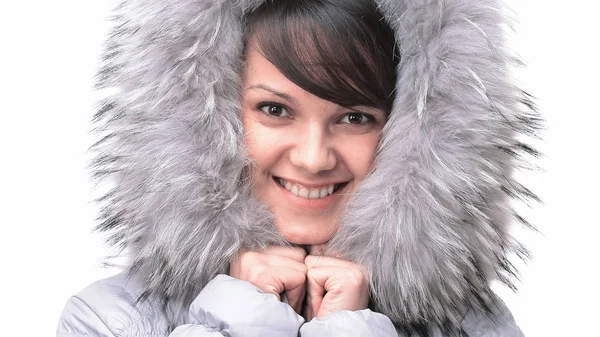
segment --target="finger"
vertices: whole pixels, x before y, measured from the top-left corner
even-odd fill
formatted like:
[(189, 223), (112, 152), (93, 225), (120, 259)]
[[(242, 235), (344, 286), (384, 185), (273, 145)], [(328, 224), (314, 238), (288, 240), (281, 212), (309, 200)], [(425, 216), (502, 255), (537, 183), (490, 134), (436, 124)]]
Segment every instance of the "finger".
[[(287, 268), (292, 268), (304, 273), (306, 273), (307, 268), (303, 261), (299, 262), (296, 260), (283, 256), (266, 254), (261, 252), (253, 251), (248, 251), (234, 260), (234, 263), (241, 269), (247, 270), (251, 267), (258, 264), (261, 265), (267, 265), (272, 267)], [(263, 271), (263, 269), (255, 269), (253, 271), (254, 273)]]
[(288, 304), (298, 312), (304, 298), (305, 292), (305, 286), (306, 274), (303, 272), (299, 272), (293, 269), (280, 269), (277, 275), (280, 279), (283, 285), (288, 300)]
[(254, 282), (252, 282), (255, 286), (265, 293), (272, 294), (276, 296), (278, 301), (281, 301), (280, 292), (281, 294), (284, 290), (283, 284), (276, 281), (278, 280), (273, 280), (258, 282), (260, 281)]
[(306, 256), (306, 252), (303, 248), (299, 247), (291, 246), (270, 246), (262, 250), (263, 253), (282, 257), (286, 257), (298, 262), (303, 263), (304, 261), (304, 257)]
[(287, 289), (285, 292), (288, 300), (288, 304), (299, 314), (301, 314), (302, 305), (305, 297), (306, 291), (306, 287), (305, 282), (301, 285), (291, 289)]
[(318, 314), (326, 291), (324, 286), (326, 283), (329, 277), (323, 270), (317, 269), (309, 269), (307, 273), (307, 280), (308, 306), (310, 310), (312, 317)]
[(360, 271), (364, 278), (368, 280), (368, 273), (367, 268), (361, 265), (345, 260), (337, 258), (325, 256), (317, 256), (307, 255), (304, 262), (308, 269), (314, 268), (331, 267), (335, 267), (346, 268), (354, 270)]
[(324, 267), (349, 267), (347, 268), (353, 267), (357, 265), (349, 261), (337, 258), (327, 256), (323, 256), (307, 255), (304, 260), (304, 262), (309, 268)]
[(308, 268), (303, 262), (299, 262), (295, 260), (285, 257), (273, 255), (268, 255), (268, 262), (270, 266), (281, 268), (290, 268), (295, 270), (301, 273), (306, 274)]

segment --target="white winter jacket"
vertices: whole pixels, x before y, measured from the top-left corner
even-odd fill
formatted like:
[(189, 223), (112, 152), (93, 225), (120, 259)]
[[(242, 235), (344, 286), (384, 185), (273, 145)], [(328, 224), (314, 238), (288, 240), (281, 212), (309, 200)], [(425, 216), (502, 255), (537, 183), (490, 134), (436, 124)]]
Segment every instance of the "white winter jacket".
[(384, 19), (394, 32), (400, 55), (394, 101), (379, 142), (371, 173), (361, 182), (325, 251), (366, 267), (370, 277), (370, 310), (336, 313), (306, 322), (273, 296), (261, 293), (250, 284), (227, 277), (229, 262), (242, 247), (252, 248), (285, 243), (273, 225), (270, 211), (252, 196), (251, 189), (241, 177), (249, 160), (244, 149), (239, 97), (244, 16), (266, 0), (122, 0), (113, 17), (115, 25), (106, 44), (98, 87), (119, 89), (101, 103), (94, 120), (99, 139), (94, 146), (94, 177), (111, 180), (115, 185), (102, 199), (99, 230), (106, 233), (109, 244), (125, 249), (131, 258), (124, 274), (96, 283), (68, 301), (58, 329), (58, 336), (298, 336), (386, 336), (395, 334), (417, 336), (521, 336), (509, 313), (489, 288), (495, 280), (512, 287), (517, 272), (508, 257), (527, 257), (527, 251), (510, 233), (511, 224), (530, 225), (513, 209), (513, 202), (537, 200), (535, 194), (517, 181), (513, 172), (538, 153), (523, 141), (537, 134), (542, 122), (529, 96), (512, 82), (510, 69), (520, 61), (505, 48), (504, 31), (510, 24), (500, 0), (374, 0)]

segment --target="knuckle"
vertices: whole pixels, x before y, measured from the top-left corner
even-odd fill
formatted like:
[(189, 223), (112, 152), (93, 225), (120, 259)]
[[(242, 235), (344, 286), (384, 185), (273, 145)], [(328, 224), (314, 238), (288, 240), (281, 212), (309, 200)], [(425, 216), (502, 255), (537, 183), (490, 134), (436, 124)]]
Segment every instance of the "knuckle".
[(249, 277), (251, 281), (255, 281), (258, 280), (266, 274), (268, 269), (263, 265), (259, 264), (254, 264), (256, 265), (252, 265), (249, 269)]
[(307, 273), (309, 269), (307, 265), (304, 264), (299, 262), (297, 265), (299, 270), (299, 272), (304, 273), (302, 274), (306, 274)]
[(306, 279), (306, 275), (301, 273), (295, 273), (291, 274), (284, 280), (283, 281), (290, 286), (295, 288), (299, 287), (304, 284), (304, 283)]
[(303, 273), (298, 273), (298, 278), (299, 282), (303, 282), (305, 281), (307, 277), (307, 273), (305, 272)]
[(252, 264), (256, 259), (256, 253), (254, 252), (249, 251), (244, 253), (239, 256), (240, 263), (245, 265), (248, 264)]
[(360, 270), (356, 269), (350, 269), (347, 276), (347, 279), (350, 284), (357, 287), (363, 286), (365, 283), (365, 279), (363, 274)]

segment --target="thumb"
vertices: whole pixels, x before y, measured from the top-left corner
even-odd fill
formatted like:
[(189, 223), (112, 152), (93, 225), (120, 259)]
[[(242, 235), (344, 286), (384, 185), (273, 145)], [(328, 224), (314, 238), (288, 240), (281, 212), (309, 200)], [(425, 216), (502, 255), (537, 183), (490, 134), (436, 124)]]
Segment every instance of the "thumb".
[(310, 308), (313, 316), (321, 317), (322, 316), (319, 311), (324, 297), (326, 292), (324, 286), (327, 276), (323, 275), (319, 271), (318, 269), (312, 269), (307, 272), (308, 286), (308, 305)]
[(300, 284), (293, 288), (286, 289), (284, 293), (288, 300), (288, 304), (298, 313), (300, 313), (306, 290), (304, 283)]

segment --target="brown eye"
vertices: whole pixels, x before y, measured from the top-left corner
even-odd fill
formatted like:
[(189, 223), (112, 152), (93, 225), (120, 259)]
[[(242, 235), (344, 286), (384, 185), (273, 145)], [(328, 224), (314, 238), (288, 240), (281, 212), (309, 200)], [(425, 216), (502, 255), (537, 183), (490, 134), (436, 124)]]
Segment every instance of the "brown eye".
[(357, 112), (353, 112), (351, 113), (346, 114), (340, 119), (340, 123), (355, 124), (362, 125), (371, 123), (375, 120), (372, 116), (362, 113)]
[(268, 103), (267, 104), (263, 104), (259, 106), (260, 110), (261, 110), (267, 114), (274, 117), (286, 117), (290, 116), (286, 108), (278, 104)]

